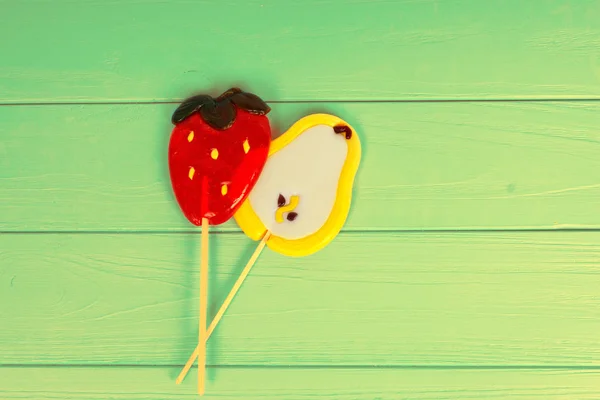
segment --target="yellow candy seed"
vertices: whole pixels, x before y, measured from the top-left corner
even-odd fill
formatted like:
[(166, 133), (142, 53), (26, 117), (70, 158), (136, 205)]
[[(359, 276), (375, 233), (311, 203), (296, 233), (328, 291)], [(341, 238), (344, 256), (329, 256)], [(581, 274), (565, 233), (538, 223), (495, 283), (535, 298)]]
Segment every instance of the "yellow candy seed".
[(217, 149), (216, 148), (211, 150), (211, 154), (210, 154), (212, 159), (216, 160), (218, 157), (219, 153)]
[(286, 212), (290, 212), (294, 210), (295, 210), (299, 203), (299, 196), (295, 195), (290, 196), (290, 200), (289, 204), (282, 206), (284, 207), (279, 207), (276, 211), (275, 216), (276, 222), (281, 223), (285, 222), (284, 221), (283, 214)]
[(250, 148), (249, 141), (248, 143), (248, 139), (246, 139), (243, 144), (243, 148), (245, 153), (247, 154)]
[(224, 197), (227, 194), (228, 188), (226, 184), (225, 184), (221, 186), (221, 192)]
[(190, 132), (187, 138), (189, 143), (190, 142), (194, 139), (194, 131), (190, 131)]
[(195, 168), (194, 167), (190, 167), (188, 174), (190, 180), (192, 180), (194, 176), (195, 172)]

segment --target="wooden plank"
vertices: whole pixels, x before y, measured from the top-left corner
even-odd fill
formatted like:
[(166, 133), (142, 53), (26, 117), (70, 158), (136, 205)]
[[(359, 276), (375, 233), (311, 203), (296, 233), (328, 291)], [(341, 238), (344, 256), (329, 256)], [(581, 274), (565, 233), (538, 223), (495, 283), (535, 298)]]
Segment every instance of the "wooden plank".
[[(208, 344), (208, 365), (444, 365), (448, 366), (481, 365), (506, 366), (551, 365), (600, 366), (600, 296), (600, 232), (560, 232), (513, 233), (343, 233), (330, 246), (308, 258), (286, 258), (266, 249)], [(182, 365), (197, 342), (197, 298), (199, 234), (78, 234), (7, 234), (0, 236), (0, 304), (9, 305), (0, 307), (0, 364), (135, 364)], [(256, 244), (238, 233), (213, 235), (211, 239), (210, 316), (214, 315)]]
[[(353, 204), (345, 230), (448, 229), (599, 228), (600, 222), (600, 174), (598, 148), (600, 141), (600, 103), (555, 103), (417, 104), (346, 104), (276, 105), (272, 118), (274, 129), (280, 132), (306, 113), (318, 111), (332, 112), (345, 118), (358, 129), (363, 141), (363, 159), (357, 176)], [(173, 197), (168, 175), (166, 153), (171, 127), (169, 117), (174, 107), (170, 105), (137, 105), (133, 106), (80, 105), (74, 106), (0, 107), (0, 231), (186, 231), (194, 228), (182, 215)], [(218, 230), (239, 230), (231, 220)]]
[[(459, 399), (471, 398), (484, 399), (492, 398), (497, 399), (596, 399), (600, 390), (600, 372), (580, 370), (459, 370), (303, 369), (286, 369), (210, 368), (205, 399), (330, 399), (348, 400), (353, 399)], [(0, 397), (5, 400), (28, 399), (126, 399), (130, 400), (199, 398), (195, 392), (195, 374), (191, 374), (183, 385), (177, 386), (173, 382), (178, 369), (165, 367), (145, 368), (0, 368)]]
[(233, 84), (242, 84), (269, 100), (331, 100), (501, 98), (597, 98), (600, 91), (598, 60), (600, 56), (600, 4), (595, 0), (491, 0), (385, 1), (309, 0), (301, 2), (283, 2), (275, 0), (189, 1), (185, 0), (59, 1), (23, 0), (3, 6), (0, 28), (2, 62), (0, 66), (0, 103), (54, 102), (160, 101), (180, 99), (194, 91), (216, 88), (220, 91)]

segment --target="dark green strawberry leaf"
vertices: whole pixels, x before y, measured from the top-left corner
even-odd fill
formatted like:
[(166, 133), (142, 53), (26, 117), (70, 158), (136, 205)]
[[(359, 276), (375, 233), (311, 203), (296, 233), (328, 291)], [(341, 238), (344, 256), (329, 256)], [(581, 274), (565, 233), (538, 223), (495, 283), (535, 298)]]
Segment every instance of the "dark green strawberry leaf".
[(242, 91), (242, 90), (238, 88), (234, 87), (235, 88), (230, 88), (230, 89), (226, 91), (222, 94), (216, 99), (217, 102), (228, 98), (237, 93), (243, 92)]
[(219, 102), (211, 104), (206, 104), (199, 110), (200, 114), (206, 123), (215, 129), (224, 130), (229, 128), (233, 123), (235, 119), (236, 113), (235, 109), (228, 98)]
[(173, 124), (176, 124), (183, 121), (185, 119), (205, 105), (214, 105), (214, 101), (212, 97), (207, 95), (198, 95), (189, 98), (183, 101), (178, 107), (173, 114), (171, 119)]
[(257, 96), (253, 94), (244, 92), (239, 92), (231, 95), (231, 101), (237, 106), (251, 113), (255, 114), (264, 115), (270, 112), (271, 108), (261, 99)]
[(253, 94), (244, 92), (238, 88), (231, 88), (215, 99), (208, 95), (197, 95), (184, 100), (174, 112), (171, 119), (173, 124), (180, 123), (194, 113), (199, 112), (205, 122), (215, 129), (224, 130), (233, 125), (236, 115), (236, 110), (234, 105), (253, 114), (264, 115), (270, 111), (270, 107), (261, 99), (257, 96)]

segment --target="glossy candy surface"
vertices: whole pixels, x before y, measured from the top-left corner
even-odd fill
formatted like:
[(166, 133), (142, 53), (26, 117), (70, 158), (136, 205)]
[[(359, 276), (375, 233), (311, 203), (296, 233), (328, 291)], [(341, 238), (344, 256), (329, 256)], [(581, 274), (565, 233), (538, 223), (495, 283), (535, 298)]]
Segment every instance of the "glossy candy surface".
[(359, 164), (361, 153), (360, 141), (354, 129), (338, 117), (326, 114), (315, 114), (303, 118), (297, 122), (286, 132), (272, 142), (269, 157), (261, 175), (253, 190), (235, 216), (237, 222), (245, 233), (254, 240), (260, 239), (268, 229), (272, 233), (266, 245), (280, 253), (292, 256), (303, 256), (311, 254), (324, 247), (339, 233), (349, 213), (354, 179)]
[(168, 152), (169, 169), (173, 190), (178, 203), (186, 218), (195, 225), (201, 225), (202, 217), (206, 217), (211, 225), (222, 224), (232, 217), (253, 188), (267, 160), (271, 138), (270, 125), (266, 114), (271, 110), (261, 99), (252, 94), (243, 92), (238, 89), (231, 89), (216, 99), (204, 95), (192, 97), (183, 102), (173, 114), (172, 121), (175, 125), (171, 135)]

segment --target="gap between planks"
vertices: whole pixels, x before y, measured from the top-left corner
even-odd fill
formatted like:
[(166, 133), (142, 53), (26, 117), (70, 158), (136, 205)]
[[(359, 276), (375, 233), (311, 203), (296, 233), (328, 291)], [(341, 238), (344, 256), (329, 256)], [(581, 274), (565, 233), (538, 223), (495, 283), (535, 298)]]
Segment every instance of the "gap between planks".
[[(433, 228), (417, 229), (354, 229), (342, 230), (338, 235), (353, 234), (384, 234), (388, 233), (411, 234), (422, 234), (471, 233), (508, 233), (512, 232), (519, 233), (545, 233), (554, 232), (559, 233), (596, 232), (600, 232), (600, 227), (595, 226), (593, 227), (571, 227), (549, 228), (488, 228), (440, 229)], [(202, 233), (198, 230), (46, 230), (48, 231), (0, 231), (0, 235), (110, 235), (120, 234), (127, 235), (158, 235), (177, 234), (184, 235), (195, 234), (199, 235)], [(243, 235), (242, 230), (211, 230), (209, 234), (228, 235)]]
[[(521, 98), (473, 99), (396, 99), (398, 100), (389, 99), (367, 100), (369, 99), (346, 100), (332, 99), (307, 100), (265, 100), (266, 103), (273, 104), (312, 104), (327, 103), (342, 104), (365, 103), (466, 103), (528, 103), (551, 102), (599, 102), (600, 98), (590, 97), (562, 97), (558, 98)], [(27, 106), (66, 106), (89, 105), (150, 105), (179, 104), (184, 100), (183, 98), (175, 101), (112, 101), (52, 102), (0, 102), (0, 107), (5, 106), (12, 107)]]
[[(267, 365), (255, 364), (230, 364), (226, 365), (214, 364), (207, 364), (205, 368), (216, 369), (226, 369), (230, 370), (241, 369), (274, 370), (272, 369), (299, 370), (451, 370), (559, 370), (563, 370), (600, 371), (600, 366), (570, 365), (370, 365), (366, 364), (362, 365), (342, 365), (338, 364), (306, 365), (274, 364)], [(148, 369), (181, 368), (182, 364), (82, 364), (71, 363), (67, 364), (0, 364), (0, 369), (8, 369), (67, 368), (143, 368)], [(195, 363), (192, 369), (198, 369)]]

